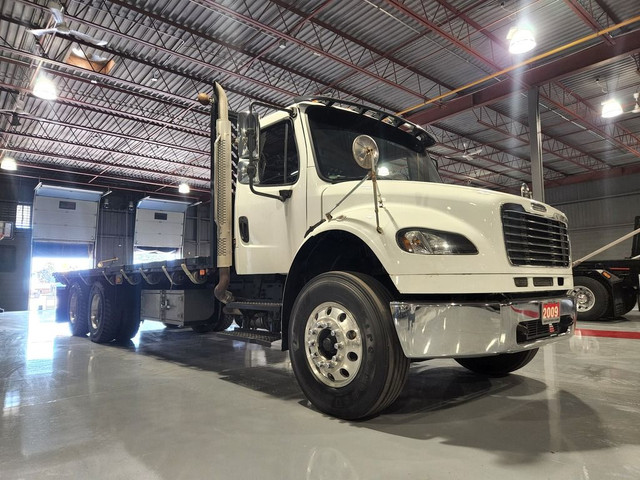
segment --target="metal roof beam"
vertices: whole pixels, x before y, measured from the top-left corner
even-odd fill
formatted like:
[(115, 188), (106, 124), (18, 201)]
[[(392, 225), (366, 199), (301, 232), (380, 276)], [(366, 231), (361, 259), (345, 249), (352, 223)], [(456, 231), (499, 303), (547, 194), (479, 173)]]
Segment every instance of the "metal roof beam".
[(212, 9), (223, 13), (264, 31), (276, 37), (300, 46), (311, 51), (316, 55), (330, 59), (342, 65), (355, 70), (362, 74), (369, 76), (373, 79), (421, 99), (426, 99), (425, 95), (410, 89), (344, 59), (328, 52), (322, 48), (311, 45), (288, 34), (280, 31), (249, 16), (239, 13), (232, 9), (212, 0), (199, 0), (204, 4)]
[[(78, 185), (79, 181), (68, 180), (69, 175), (74, 175), (88, 177), (94, 177), (96, 173), (83, 172), (55, 167), (50, 167), (39, 165), (32, 165), (24, 163), (20, 163), (21, 170), (24, 168), (36, 170), (38, 175), (28, 175), (22, 172), (10, 172), (4, 171), (0, 172), (0, 176), (4, 175), (12, 177), (31, 178), (42, 180), (48, 180), (75, 185)], [(121, 182), (125, 185), (130, 183), (134, 183), (149, 186), (173, 186), (146, 180), (141, 180), (125, 177), (104, 176), (103, 179)], [(149, 193), (155, 190), (150, 189), (144, 190), (123, 186), (106, 185), (93, 183), (92, 186), (122, 190), (142, 192), (143, 193)], [(39, 172), (46, 172), (48, 171), (61, 174), (65, 178), (60, 178), (56, 176), (45, 177)], [(196, 192), (204, 194), (208, 194), (209, 190), (196, 187), (192, 187), (190, 192)], [(162, 193), (165, 195), (185, 198), (185, 194)], [(186, 198), (199, 198), (192, 196), (186, 196)]]
[(517, 82), (510, 78), (484, 88), (475, 92), (467, 94), (422, 111), (406, 116), (409, 120), (419, 124), (427, 124), (439, 121), (469, 109), (493, 103), (525, 89), (524, 84), (531, 85), (539, 85), (563, 78), (568, 75), (577, 73), (588, 68), (594, 68), (610, 64), (623, 57), (640, 51), (640, 29), (616, 37), (616, 46), (601, 43), (596, 45), (522, 72), (522, 83)]
[[(63, 105), (67, 105), (86, 110), (120, 118), (163, 127), (183, 133), (188, 133), (205, 138), (209, 138), (209, 134), (207, 131), (176, 125), (172, 123), (154, 119), (135, 114), (114, 109), (113, 108), (100, 106), (83, 101), (71, 99), (66, 97), (59, 96), (57, 102)], [(0, 89), (11, 92), (17, 92), (32, 95), (30, 90), (25, 88), (21, 88), (14, 85), (0, 83)]]
[(609, 141), (618, 148), (625, 150), (639, 158), (640, 158), (640, 138), (616, 123), (602, 118), (600, 114), (588, 104), (580, 99), (580, 101), (575, 101), (577, 95), (569, 91), (561, 85), (551, 83), (546, 85), (541, 86), (541, 91), (545, 91), (545, 101), (547, 101), (559, 109), (575, 117), (585, 124), (593, 131)]
[[(154, 157), (126, 151), (103, 148), (92, 145), (67, 141), (56, 138), (5, 130), (0, 130), (0, 134), (8, 137), (12, 137), (30, 140), (36, 140), (44, 142), (51, 142), (57, 145), (79, 148), (84, 150), (102, 154), (122, 156), (140, 159), (150, 162), (156, 166), (169, 163), (174, 167), (184, 167), (192, 169), (199, 169), (208, 174), (210, 169), (209, 165), (205, 166), (189, 163), (179, 163), (174, 160), (158, 157)], [(118, 159), (111, 157), (112, 162), (103, 160), (111, 160), (103, 156), (100, 163), (106, 167), (113, 167), (134, 170), (143, 172), (168, 174), (163, 170), (157, 170), (141, 167), (137, 162), (135, 166), (128, 166), (117, 163), (112, 163)], [(208, 177), (198, 176), (188, 177), (195, 180), (209, 180)]]
[[(84, 157), (78, 157), (61, 153), (41, 151), (19, 146), (5, 146), (1, 148), (8, 151), (28, 155), (37, 155), (69, 163), (74, 162), (80, 164), (86, 164), (104, 169), (106, 167), (115, 167), (124, 170), (129, 170), (137, 172), (143, 172), (158, 176), (158, 177), (167, 178), (167, 172), (157, 170), (141, 168), (134, 165), (121, 165), (92, 160)], [(180, 179), (184, 179), (205, 184), (209, 183), (209, 179), (198, 177), (191, 177), (187, 175), (176, 175), (176, 182)], [(92, 176), (101, 175), (97, 172), (93, 172), (73, 171), (79, 175), (88, 175)], [(18, 164), (21, 168), (24, 165), (31, 165), (27, 162), (23, 162), (20, 158), (17, 158)], [(39, 168), (41, 165), (32, 165), (32, 168)], [(57, 163), (55, 167), (61, 167)], [(120, 178), (128, 178), (126, 177), (117, 177)]]
[[(88, 127), (85, 125), (41, 118), (29, 115), (21, 114), (19, 115), (27, 120), (51, 125), (76, 131), (82, 131), (121, 139), (150, 145), (193, 153), (199, 155), (209, 155), (209, 152), (179, 144), (172, 144), (156, 140), (142, 138), (135, 136), (103, 129), (103, 128)], [(10, 115), (14, 112), (0, 112), (0, 114)]]
[[(427, 74), (391, 56), (392, 52), (382, 52), (357, 40), (346, 33), (339, 30), (317, 19), (313, 19), (312, 23), (316, 24), (338, 35), (343, 36), (349, 40), (369, 50), (379, 56), (390, 60), (418, 75), (426, 78), (437, 83), (439, 82)], [(486, 30), (471, 19), (463, 12), (452, 6), (443, 0), (436, 0), (439, 4), (453, 12), (452, 16), (447, 18), (447, 20), (437, 25), (439, 29), (444, 28), (444, 26), (455, 18), (459, 17), (479, 31)], [(281, 0), (271, 0), (272, 2), (285, 7), (292, 12), (299, 16), (304, 16), (304, 12), (292, 6), (288, 5)], [(501, 46), (506, 53), (507, 49), (503, 42), (490, 32), (483, 32), (491, 41)], [(546, 134), (546, 138), (561, 144), (560, 141)], [(374, 59), (363, 66), (368, 67), (376, 62)], [(449, 90), (453, 90), (453, 86), (440, 84)], [(599, 158), (591, 157), (594, 163), (600, 162)], [(571, 149), (571, 146), (565, 144), (564, 149)], [(343, 78), (348, 78), (354, 74), (349, 74)], [(502, 115), (496, 111), (497, 115)], [(561, 175), (563, 173), (555, 171)]]
[[(599, 31), (611, 25), (608, 15), (605, 15), (606, 25), (601, 25), (595, 18), (593, 9), (597, 7), (601, 9), (599, 4), (590, 2), (589, 0), (589, 7), (592, 11), (590, 12), (585, 8), (579, 0), (564, 0), (566, 4), (570, 7), (579, 18), (595, 32)], [(615, 45), (615, 41), (610, 34), (602, 35), (603, 40), (610, 45)]]
[[(610, 167), (605, 162), (575, 147), (560, 141), (553, 137), (543, 134), (542, 139), (543, 151), (564, 160), (591, 171)], [(529, 144), (529, 127), (506, 116), (494, 110), (490, 110), (485, 107), (472, 110), (478, 122), (478, 123), (511, 138), (517, 139), (525, 144)]]

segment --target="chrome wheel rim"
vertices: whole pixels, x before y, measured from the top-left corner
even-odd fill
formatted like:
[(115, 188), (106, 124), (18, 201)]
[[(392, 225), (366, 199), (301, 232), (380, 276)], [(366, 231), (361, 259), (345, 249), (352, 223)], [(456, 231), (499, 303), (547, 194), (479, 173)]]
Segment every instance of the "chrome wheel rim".
[(582, 286), (578, 286), (574, 288), (573, 293), (576, 299), (577, 312), (584, 312), (588, 311), (592, 309), (595, 303), (595, 296), (593, 292), (589, 288)]
[(308, 318), (305, 328), (305, 349), (307, 361), (312, 372), (316, 379), (326, 385), (336, 388), (344, 387), (354, 380), (361, 366), (363, 349), (360, 329), (353, 315), (343, 306), (334, 302), (327, 302), (316, 307)]
[(101, 299), (99, 295), (94, 295), (91, 300), (90, 313), (90, 321), (92, 329), (96, 331), (100, 325), (102, 312), (101, 303)]

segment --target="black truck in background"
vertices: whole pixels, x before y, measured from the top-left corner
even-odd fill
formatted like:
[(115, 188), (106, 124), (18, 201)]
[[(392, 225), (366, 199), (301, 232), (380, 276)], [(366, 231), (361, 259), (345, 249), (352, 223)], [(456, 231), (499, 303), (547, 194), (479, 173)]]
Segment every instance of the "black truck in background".
[[(578, 320), (587, 321), (603, 318), (612, 318), (624, 315), (632, 310), (638, 305), (640, 293), (639, 281), (640, 277), (640, 234), (636, 233), (633, 237), (631, 257), (625, 259), (615, 260), (603, 260), (575, 262), (573, 267), (574, 283), (574, 290), (577, 300), (577, 310)], [(635, 217), (634, 231), (640, 230), (640, 216)]]

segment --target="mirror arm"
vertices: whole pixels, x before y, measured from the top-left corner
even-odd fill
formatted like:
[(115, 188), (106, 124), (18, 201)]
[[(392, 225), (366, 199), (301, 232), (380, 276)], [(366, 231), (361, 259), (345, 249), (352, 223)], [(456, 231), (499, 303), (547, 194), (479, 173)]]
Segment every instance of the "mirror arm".
[[(249, 183), (250, 191), (256, 195), (279, 200), (284, 203), (292, 194), (290, 190), (280, 190), (279, 195), (275, 195), (262, 192), (255, 190), (254, 185), (255, 166), (254, 162), (250, 162), (247, 169), (247, 173), (249, 177)], [(250, 171), (253, 170), (253, 172)]]

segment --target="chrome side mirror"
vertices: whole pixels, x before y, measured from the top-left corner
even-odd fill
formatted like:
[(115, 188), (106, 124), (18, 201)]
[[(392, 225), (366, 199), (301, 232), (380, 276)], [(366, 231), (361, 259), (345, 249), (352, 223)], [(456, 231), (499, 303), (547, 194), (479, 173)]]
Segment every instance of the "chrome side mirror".
[(259, 157), (260, 134), (259, 119), (258, 113), (242, 112), (238, 114), (237, 124), (238, 140), (238, 155), (240, 159), (247, 159), (249, 162), (258, 161)]

